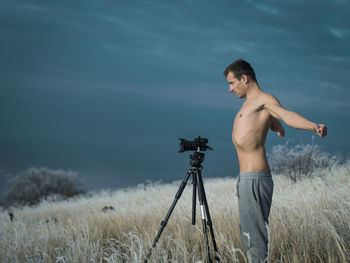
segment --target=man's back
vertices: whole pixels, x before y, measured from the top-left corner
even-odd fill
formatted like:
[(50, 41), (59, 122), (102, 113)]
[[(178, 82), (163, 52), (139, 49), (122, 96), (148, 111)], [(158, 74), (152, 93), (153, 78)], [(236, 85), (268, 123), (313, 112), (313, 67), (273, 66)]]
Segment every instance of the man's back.
[(264, 99), (267, 94), (261, 91), (258, 96), (246, 100), (237, 114), (234, 121), (232, 136), (232, 140), (237, 152), (239, 162), (240, 172), (265, 171), (270, 170), (268, 163), (267, 164), (265, 149), (264, 145), (268, 131), (271, 125), (273, 118), (265, 108), (264, 110)]

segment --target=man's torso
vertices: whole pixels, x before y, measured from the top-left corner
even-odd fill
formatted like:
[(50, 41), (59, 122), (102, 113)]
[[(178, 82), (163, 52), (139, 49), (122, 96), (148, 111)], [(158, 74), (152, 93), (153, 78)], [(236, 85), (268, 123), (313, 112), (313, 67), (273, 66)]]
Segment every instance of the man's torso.
[(246, 100), (237, 114), (234, 121), (232, 136), (232, 141), (236, 148), (239, 161), (240, 172), (267, 171), (270, 170), (266, 157), (265, 149), (264, 145), (269, 128), (273, 119), (273, 118), (264, 108), (264, 101), (263, 103), (264, 94), (254, 99)]

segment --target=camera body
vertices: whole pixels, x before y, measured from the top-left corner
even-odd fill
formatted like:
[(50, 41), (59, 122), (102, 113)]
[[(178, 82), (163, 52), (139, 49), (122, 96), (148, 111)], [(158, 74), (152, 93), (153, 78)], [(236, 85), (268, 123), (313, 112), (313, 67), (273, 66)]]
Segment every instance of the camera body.
[(201, 138), (199, 135), (198, 137), (193, 140), (194, 141), (189, 141), (182, 138), (179, 138), (180, 142), (180, 148), (179, 152), (192, 151), (206, 151), (207, 149), (212, 150), (214, 150), (209, 146), (207, 145), (208, 141), (208, 139), (206, 138)]

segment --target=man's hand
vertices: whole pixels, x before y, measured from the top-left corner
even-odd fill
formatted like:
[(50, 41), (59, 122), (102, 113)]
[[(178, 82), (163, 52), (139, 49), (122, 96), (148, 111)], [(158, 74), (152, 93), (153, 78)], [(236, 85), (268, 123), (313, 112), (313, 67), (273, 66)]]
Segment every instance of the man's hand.
[(285, 132), (284, 128), (281, 123), (277, 119), (273, 117), (270, 128), (272, 131), (277, 132), (277, 133), (279, 137), (283, 137), (285, 136)]
[(280, 137), (284, 137), (285, 135), (285, 130), (283, 126), (281, 125), (279, 130), (277, 131), (277, 135)]
[(327, 129), (326, 125), (322, 124), (315, 124), (314, 127), (314, 132), (321, 137), (325, 137), (327, 134)]

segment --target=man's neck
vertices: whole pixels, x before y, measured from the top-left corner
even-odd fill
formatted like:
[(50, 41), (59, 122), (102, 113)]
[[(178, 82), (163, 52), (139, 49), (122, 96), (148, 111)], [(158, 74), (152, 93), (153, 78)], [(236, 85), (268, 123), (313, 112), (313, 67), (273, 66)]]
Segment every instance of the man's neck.
[(246, 96), (246, 100), (254, 99), (255, 98), (261, 95), (262, 93), (262, 91), (258, 84), (256, 82), (252, 82), (248, 84), (248, 87)]

